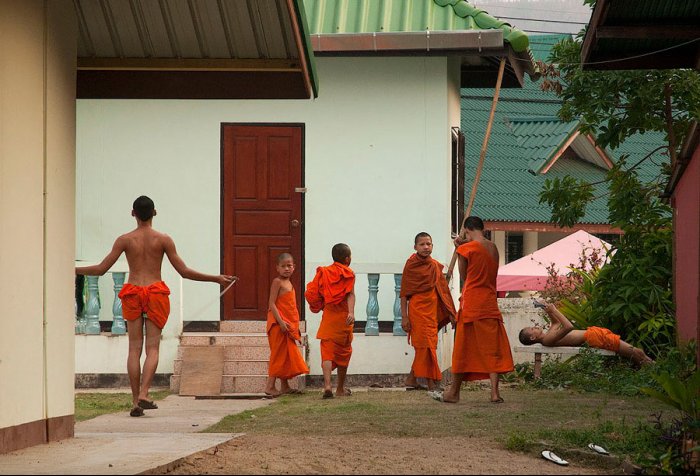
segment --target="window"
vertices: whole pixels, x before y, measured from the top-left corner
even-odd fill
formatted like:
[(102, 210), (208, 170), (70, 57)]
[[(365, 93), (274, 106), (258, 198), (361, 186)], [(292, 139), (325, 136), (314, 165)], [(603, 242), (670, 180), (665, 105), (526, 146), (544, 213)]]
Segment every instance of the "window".
[(465, 206), (465, 192), (464, 188), (465, 164), (465, 137), (458, 127), (452, 127), (451, 134), (452, 139), (451, 144), (452, 167), (451, 214), (451, 218), (452, 232), (459, 233), (464, 218)]
[(523, 257), (523, 234), (515, 232), (506, 232), (506, 251), (505, 262), (509, 263)]

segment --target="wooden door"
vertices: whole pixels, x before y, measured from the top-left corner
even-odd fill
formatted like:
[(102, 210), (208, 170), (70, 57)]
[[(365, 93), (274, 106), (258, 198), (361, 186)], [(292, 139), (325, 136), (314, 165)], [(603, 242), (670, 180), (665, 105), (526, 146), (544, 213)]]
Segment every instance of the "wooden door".
[(222, 261), (224, 273), (237, 275), (240, 279), (230, 292), (224, 295), (222, 315), (224, 320), (266, 320), (270, 283), (276, 275), (276, 257), (283, 252), (290, 252), (295, 258), (296, 268), (292, 279), (301, 313), (303, 309), (303, 260), (302, 251), (303, 229), (303, 166), (302, 161), (303, 125), (246, 125), (224, 124), (222, 128)]

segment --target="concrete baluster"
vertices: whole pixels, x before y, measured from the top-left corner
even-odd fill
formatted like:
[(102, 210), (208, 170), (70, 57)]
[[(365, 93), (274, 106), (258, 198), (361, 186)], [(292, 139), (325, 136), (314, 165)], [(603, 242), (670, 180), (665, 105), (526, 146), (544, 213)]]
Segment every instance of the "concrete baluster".
[(380, 276), (379, 274), (371, 273), (368, 274), (369, 288), (368, 286), (369, 296), (366, 309), (367, 314), (367, 318), (365, 330), (365, 335), (370, 336), (379, 336), (379, 326), (378, 322), (379, 306), (377, 297), (378, 291), (378, 284)]
[(394, 274), (395, 286), (395, 291), (396, 295), (393, 309), (394, 315), (393, 335), (398, 336), (406, 336), (406, 332), (402, 329), (401, 324), (402, 319), (401, 312), (401, 301), (400, 297), (402, 274)]
[(90, 335), (99, 335), (100, 333), (99, 315), (100, 311), (100, 303), (98, 283), (99, 276), (87, 276), (87, 299), (85, 309), (85, 334)]
[(114, 335), (122, 335), (126, 334), (126, 327), (124, 319), (122, 315), (122, 304), (118, 295), (124, 284), (126, 272), (114, 272), (112, 275), (114, 283), (114, 289), (113, 316), (113, 323), (111, 329), (111, 333)]

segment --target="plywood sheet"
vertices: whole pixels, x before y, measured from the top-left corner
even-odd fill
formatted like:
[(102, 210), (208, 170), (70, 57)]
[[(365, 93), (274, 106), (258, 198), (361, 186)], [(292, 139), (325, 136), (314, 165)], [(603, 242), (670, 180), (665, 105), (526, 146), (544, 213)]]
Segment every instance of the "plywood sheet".
[(208, 346), (206, 347), (188, 347), (184, 349), (179, 394), (185, 396), (206, 396), (219, 395), (221, 392), (221, 383), (224, 365), (224, 346)]

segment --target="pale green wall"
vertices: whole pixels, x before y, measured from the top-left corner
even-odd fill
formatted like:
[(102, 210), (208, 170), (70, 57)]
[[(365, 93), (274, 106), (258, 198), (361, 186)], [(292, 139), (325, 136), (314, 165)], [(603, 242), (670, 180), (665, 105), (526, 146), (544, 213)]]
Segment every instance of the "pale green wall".
[[(434, 256), (443, 262), (450, 262), (450, 125), (457, 120), (458, 95), (449, 95), (447, 58), (317, 58), (321, 87), (319, 99), (309, 101), (78, 100), (77, 146), (77, 258), (92, 261), (102, 259), (118, 235), (135, 227), (130, 212), (132, 200), (141, 193), (153, 197), (158, 213), (153, 226), (171, 235), (187, 265), (210, 274), (219, 272), (220, 246), (220, 123), (225, 122), (305, 123), (305, 240), (306, 280), (310, 280), (317, 265), (330, 263), (330, 246), (342, 240), (353, 248), (353, 263), (360, 269), (393, 272), (401, 267), (413, 250), (413, 236), (420, 231), (430, 231), (436, 243)], [(211, 283), (184, 282), (185, 319), (217, 297), (218, 287)], [(164, 278), (172, 287), (173, 319), (165, 329), (166, 338), (175, 334), (179, 299), (177, 278), (169, 265), (164, 266)], [(383, 275), (380, 289), (382, 319), (391, 319), (393, 300), (393, 279)], [(367, 285), (366, 276), (359, 275), (357, 317), (363, 319)], [(203, 320), (218, 320), (217, 305), (209, 314), (197, 317)], [(111, 295), (102, 301), (105, 318), (111, 311)], [(315, 321), (312, 317), (308, 334), (315, 336)]]

